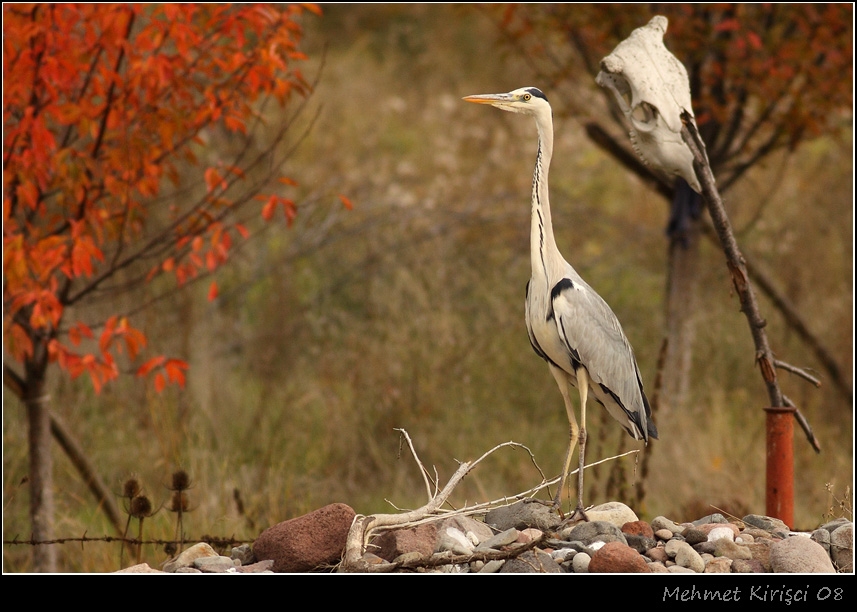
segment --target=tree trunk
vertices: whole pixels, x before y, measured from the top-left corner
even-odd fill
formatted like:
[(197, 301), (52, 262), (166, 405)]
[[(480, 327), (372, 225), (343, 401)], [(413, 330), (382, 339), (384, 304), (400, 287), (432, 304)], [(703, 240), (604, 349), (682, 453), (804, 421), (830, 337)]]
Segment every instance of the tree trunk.
[(669, 237), (665, 324), (666, 352), (663, 361), (658, 411), (661, 418), (667, 416), (673, 409), (682, 410), (687, 404), (691, 378), (695, 323), (694, 316), (697, 299), (697, 283), (696, 279), (699, 257), (699, 243), (701, 232), (701, 198), (682, 180), (678, 180), (673, 201), (671, 218), (667, 231)]
[[(25, 363), (24, 403), (27, 411), (30, 464), (29, 478), (30, 492), (30, 510), (32, 525), (31, 538), (38, 543), (53, 540), (53, 526), (54, 508), (52, 474), (51, 431), (48, 398), (44, 393), (46, 368), (48, 364), (46, 340), (35, 342), (33, 354)], [(57, 558), (55, 546), (46, 544), (42, 545), (37, 544), (33, 548), (33, 572), (57, 572)]]
[(693, 342), (696, 335), (696, 324), (694, 319), (697, 297), (696, 273), (699, 261), (699, 240), (701, 233), (700, 213), (702, 205), (701, 198), (680, 178), (676, 185), (667, 233), (669, 240), (665, 321), (666, 349), (660, 374), (661, 379), (658, 408), (659, 415), (662, 419), (675, 409), (682, 410), (687, 404), (693, 361)]

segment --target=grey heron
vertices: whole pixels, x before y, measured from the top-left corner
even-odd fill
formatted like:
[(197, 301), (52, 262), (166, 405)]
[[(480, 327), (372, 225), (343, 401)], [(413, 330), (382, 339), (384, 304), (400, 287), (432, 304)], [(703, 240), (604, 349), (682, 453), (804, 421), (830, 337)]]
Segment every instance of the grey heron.
[[(632, 348), (611, 308), (581, 277), (559, 252), (553, 233), (548, 191), (548, 175), (554, 139), (551, 107), (542, 91), (533, 87), (525, 87), (508, 93), (472, 95), (462, 98), (469, 102), (491, 105), (502, 110), (528, 115), (535, 119), (538, 132), (538, 148), (532, 184), (531, 220), (531, 277), (527, 285), (525, 315), (530, 342), (537, 355), (546, 361), (563, 397), (569, 423), (569, 442), (554, 504), (559, 510), (563, 490), (575, 446), (579, 444), (579, 461), (577, 506), (571, 518), (586, 518), (583, 503), (583, 473), (586, 438), (586, 403), (589, 395), (602, 404), (632, 437), (645, 442), (658, 436)], [(580, 426), (577, 421), (569, 395), (571, 387), (577, 387), (580, 399)]]

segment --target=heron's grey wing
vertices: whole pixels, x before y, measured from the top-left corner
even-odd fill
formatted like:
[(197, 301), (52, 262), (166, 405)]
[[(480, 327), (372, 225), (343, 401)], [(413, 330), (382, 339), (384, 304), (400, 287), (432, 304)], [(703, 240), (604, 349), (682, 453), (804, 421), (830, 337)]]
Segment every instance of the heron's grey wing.
[(565, 278), (555, 285), (551, 294), (553, 313), (560, 339), (571, 357), (584, 366), (595, 386), (593, 390), (596, 397), (633, 437), (646, 440), (651, 430), (648, 423), (650, 410), (643, 392), (641, 379), (632, 348), (625, 335), (617, 318), (605, 301), (587, 284), (579, 277), (575, 279)]

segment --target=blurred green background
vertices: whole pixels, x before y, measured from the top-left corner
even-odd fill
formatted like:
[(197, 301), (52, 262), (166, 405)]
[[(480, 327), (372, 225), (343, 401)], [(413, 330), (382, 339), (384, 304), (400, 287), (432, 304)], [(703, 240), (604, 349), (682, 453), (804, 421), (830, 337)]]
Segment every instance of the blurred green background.
[[(561, 469), (568, 425), (556, 383), (529, 345), (523, 318), (525, 284), (529, 277), (529, 199), (537, 137), (532, 121), (461, 102), (463, 95), (502, 92), (528, 85), (544, 87), (557, 115), (551, 195), (557, 243), (570, 263), (611, 304), (633, 345), (647, 390), (653, 389), (664, 325), (667, 203), (590, 142), (579, 123), (561, 116), (564, 100), (533, 79), (532, 67), (500, 44), (500, 34), (483, 14), (454, 5), (326, 5), (323, 17), (305, 21), (306, 77), (318, 83), (302, 111), (291, 118), (294, 151), (283, 171), (299, 183), (286, 189), (299, 208), (295, 223), (258, 224), (256, 235), (217, 276), (221, 295), (208, 303), (202, 284), (135, 315), (134, 323), (149, 333), (150, 349), (189, 361), (188, 386), (159, 393), (129, 376), (95, 396), (89, 381), (51, 373), (53, 407), (87, 447), (91, 459), (118, 494), (126, 477), (136, 474), (157, 505), (167, 501), (170, 472), (183, 467), (194, 479), (184, 528), (191, 538), (206, 534), (252, 540), (262, 529), (332, 502), (344, 502), (363, 514), (417, 507), (427, 502), (422, 478), (395, 428), (407, 430), (422, 461), (445, 483), (457, 466), (510, 439), (528, 447), (548, 477)], [(764, 512), (766, 390), (754, 362), (753, 345), (719, 249), (704, 241), (689, 405), (656, 420), (661, 438), (648, 446), (649, 470), (644, 482), (634, 455), (600, 467), (587, 477), (587, 504), (601, 503), (646, 485), (641, 518), (695, 519), (717, 507), (736, 514)], [(726, 201), (741, 248), (767, 269), (847, 373), (853, 371), (853, 162), (850, 117), (840, 136), (816, 139), (749, 172)], [(782, 390), (800, 407), (823, 446), (819, 455), (795, 432), (795, 527), (810, 530), (851, 502), (853, 471), (853, 408), (828, 384), (819, 389), (781, 373)], [(21, 406), (13, 399), (4, 405), (4, 540), (29, 533), (25, 420)], [(541, 476), (524, 451), (503, 449), (466, 478), (451, 500), (458, 506), (516, 494), (540, 483)], [(66, 457), (55, 451), (57, 537), (110, 534), (111, 529)], [(821, 372), (819, 364), (764, 296), (758, 296), (774, 353), (785, 361)], [(588, 412), (590, 461), (639, 447), (594, 403)], [(61, 566), (66, 572), (118, 569), (117, 545), (62, 545)], [(26, 571), (30, 552), (25, 546), (4, 546), (5, 571)], [(146, 537), (172, 538), (175, 519), (163, 510), (149, 521)], [(231, 146), (227, 135), (212, 136), (212, 155)], [(166, 556), (152, 545), (143, 558), (154, 566)], [(354, 203), (353, 211), (342, 206), (338, 193)], [(594, 75), (579, 87), (595, 90)], [(148, 294), (121, 297), (131, 304)]]

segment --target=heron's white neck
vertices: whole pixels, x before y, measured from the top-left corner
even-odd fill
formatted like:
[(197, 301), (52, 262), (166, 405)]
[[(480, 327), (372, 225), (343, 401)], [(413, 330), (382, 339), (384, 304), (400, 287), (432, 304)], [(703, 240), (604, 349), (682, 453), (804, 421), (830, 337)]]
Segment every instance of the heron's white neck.
[(548, 188), (548, 175), (552, 156), (554, 139), (551, 113), (549, 109), (535, 116), (538, 132), (538, 151), (534, 171), (532, 189), (531, 234), (531, 261), (533, 278), (544, 278), (547, 282), (556, 271), (550, 267), (564, 261), (557, 248), (552, 227)]

